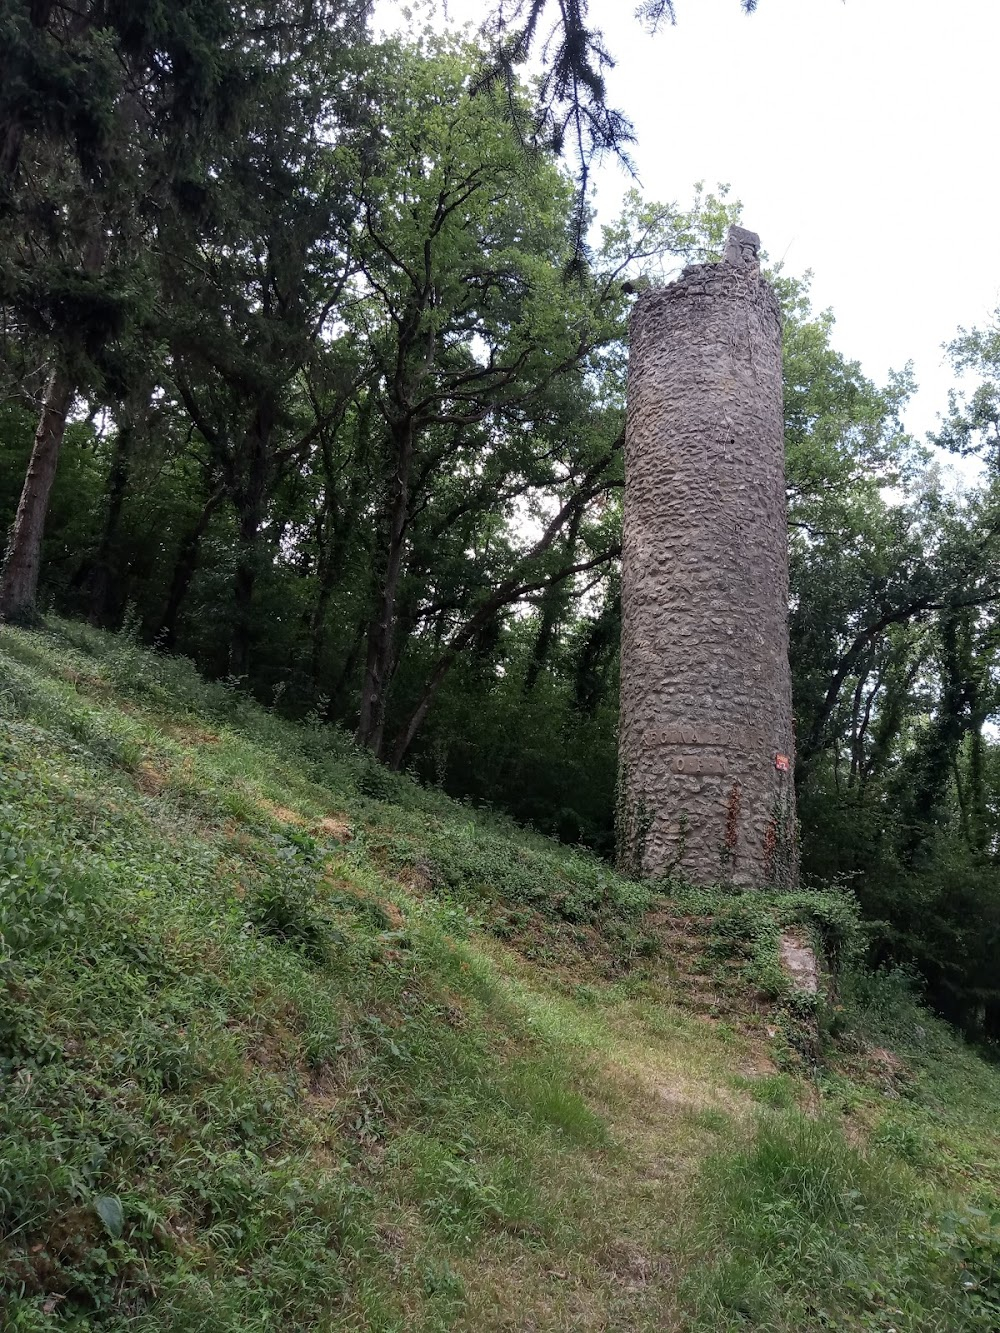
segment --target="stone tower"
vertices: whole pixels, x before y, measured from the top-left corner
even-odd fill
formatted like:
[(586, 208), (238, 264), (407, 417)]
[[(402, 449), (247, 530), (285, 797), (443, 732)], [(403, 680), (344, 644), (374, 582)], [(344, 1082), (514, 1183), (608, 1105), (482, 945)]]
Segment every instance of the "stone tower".
[(689, 267), (673, 285), (640, 294), (631, 317), (626, 451), (618, 830), (620, 858), (625, 868), (648, 876), (681, 875), (696, 883), (787, 884), (796, 881), (791, 685), (788, 655), (788, 586), (780, 314), (776, 296), (759, 272), (759, 237), (733, 226), (722, 263)]

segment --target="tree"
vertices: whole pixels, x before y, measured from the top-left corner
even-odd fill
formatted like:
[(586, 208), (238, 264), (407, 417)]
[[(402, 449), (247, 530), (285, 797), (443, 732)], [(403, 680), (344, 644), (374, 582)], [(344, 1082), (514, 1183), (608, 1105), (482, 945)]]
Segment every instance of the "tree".
[[(501, 89), (507, 114), (522, 141), (563, 153), (567, 146), (576, 162), (578, 186), (574, 219), (572, 258), (575, 266), (583, 261), (587, 235), (587, 189), (593, 163), (609, 151), (631, 168), (628, 150), (635, 137), (626, 115), (607, 104), (605, 74), (615, 63), (601, 31), (590, 24), (588, 0), (499, 0), (485, 26), (491, 43), (472, 90), (477, 93)], [(635, 14), (652, 31), (676, 20), (674, 0), (642, 0)], [(518, 71), (540, 46), (542, 53), (542, 73), (534, 101), (528, 107), (519, 92)], [(757, 0), (740, 0), (741, 9), (748, 14), (757, 8)]]
[[(370, 596), (357, 739), (398, 766), (404, 761), (442, 683), (462, 653), (478, 650), (511, 608), (616, 559), (620, 535), (601, 507), (620, 484), (625, 322), (628, 306), (621, 285), (624, 274), (703, 250), (724, 227), (725, 204), (700, 197), (689, 214), (629, 198), (622, 220), (607, 229), (593, 267), (569, 275), (574, 242), (574, 190), (551, 156), (526, 157), (509, 122), (491, 102), (464, 96), (478, 53), (441, 40), (420, 51), (387, 46), (383, 57), (406, 96), (380, 151), (357, 169), (355, 256), (359, 270), (343, 313), (370, 363), (360, 410), (351, 420), (368, 422), (374, 505), (366, 512)], [(422, 663), (390, 711), (400, 720), (394, 741), (385, 737), (393, 683), (409, 653)]]
[(957, 387), (949, 394), (949, 411), (934, 439), (940, 447), (960, 456), (979, 455), (994, 476), (1000, 473), (1000, 307), (985, 329), (960, 329), (956, 337), (945, 346), (957, 375), (975, 375), (980, 382), (973, 388)]
[[(364, 4), (289, 4), (253, 43), (259, 72), (254, 104), (244, 113), (239, 140), (213, 159), (211, 209), (191, 222), (181, 219), (162, 236), (161, 273), (169, 314), (170, 377), (205, 449), (206, 492), (211, 498), (219, 486), (235, 514), (237, 535), (228, 670), (236, 678), (247, 674), (253, 637), (253, 597), (261, 563), (261, 540), (270, 500), (286, 468), (313, 446), (323, 426), (305, 395), (302, 378), (308, 361), (318, 354), (352, 268), (348, 182), (335, 144), (344, 118), (363, 119), (362, 93), (354, 69)], [(323, 409), (327, 416), (342, 409), (339, 403)]]
[[(434, 48), (430, 58), (389, 45), (382, 56), (405, 91), (405, 121), (397, 123), (371, 164), (359, 163), (354, 250), (360, 268), (348, 317), (365, 344), (370, 366), (366, 387), (377, 422), (372, 601), (358, 729), (359, 742), (381, 751), (388, 688), (398, 660), (398, 603), (418, 513), (438, 525), (438, 540), (476, 506), (512, 503), (531, 488), (523, 470), (547, 465), (533, 458), (529, 419), (561, 376), (577, 373), (592, 349), (596, 324), (589, 297), (563, 282), (569, 190), (550, 161), (526, 159), (512, 131), (488, 102), (466, 100), (463, 89), (472, 66), (469, 53), (449, 50), (447, 42)], [(459, 503), (436, 504), (435, 491), (453, 478), (466, 492)], [(568, 514), (540, 541), (546, 550)], [(409, 613), (426, 619), (427, 607)]]
[(134, 261), (145, 206), (167, 207), (174, 188), (185, 182), (225, 90), (230, 8), (219, 0), (181, 0), (169, 7), (108, 6), (100, 0), (69, 7), (50, 0), (5, 0), (0, 15), (0, 208), (6, 235), (0, 277), (2, 300), (47, 342), (51, 369), (41, 400), (35, 441), (0, 577), (0, 616), (10, 619), (32, 614), (45, 518), (68, 416), (80, 382), (114, 378), (108, 347), (142, 311)]

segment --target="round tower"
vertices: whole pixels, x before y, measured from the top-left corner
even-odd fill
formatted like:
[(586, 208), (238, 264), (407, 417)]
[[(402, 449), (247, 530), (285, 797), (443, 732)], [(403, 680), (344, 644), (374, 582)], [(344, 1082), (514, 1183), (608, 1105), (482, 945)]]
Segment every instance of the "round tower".
[(733, 226), (722, 263), (689, 267), (675, 283), (639, 295), (631, 317), (626, 448), (618, 836), (622, 867), (645, 876), (679, 875), (698, 883), (790, 884), (797, 878), (794, 807), (794, 749), (788, 641), (788, 581), (780, 316), (777, 298), (760, 273), (758, 236)]

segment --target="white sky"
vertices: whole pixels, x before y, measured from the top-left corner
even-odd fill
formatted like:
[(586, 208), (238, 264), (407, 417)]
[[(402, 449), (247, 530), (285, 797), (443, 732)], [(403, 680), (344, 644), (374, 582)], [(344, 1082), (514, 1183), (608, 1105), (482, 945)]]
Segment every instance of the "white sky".
[[(609, 77), (610, 101), (631, 116), (638, 138), (633, 154), (645, 196), (687, 203), (694, 181), (728, 182), (772, 261), (784, 258), (789, 273), (813, 272), (814, 305), (835, 310), (837, 346), (877, 379), (912, 359), (920, 388), (906, 420), (914, 434), (933, 428), (952, 380), (940, 347), (960, 326), (983, 323), (1000, 302), (1000, 174), (996, 141), (1000, 14), (998, 0), (761, 0), (754, 16), (742, 15), (739, 0), (676, 0), (678, 23), (651, 39), (635, 20), (631, 0), (591, 0), (591, 12), (619, 64)], [(611, 212), (629, 180), (610, 162), (601, 172), (598, 199), (601, 213)], [(482, 20), (489, 0), (448, 0), (451, 21)], [(378, 15), (398, 22), (399, 4), (381, 0)]]

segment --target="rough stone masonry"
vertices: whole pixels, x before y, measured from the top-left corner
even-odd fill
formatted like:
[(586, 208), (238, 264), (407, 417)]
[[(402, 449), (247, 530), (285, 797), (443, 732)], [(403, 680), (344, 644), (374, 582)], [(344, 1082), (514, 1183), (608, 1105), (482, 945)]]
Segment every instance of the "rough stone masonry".
[(722, 263), (688, 267), (675, 283), (639, 295), (631, 317), (626, 452), (618, 831), (620, 859), (626, 869), (648, 876), (681, 875), (696, 883), (789, 884), (796, 880), (791, 683), (788, 656), (788, 584), (780, 316), (777, 298), (760, 273), (758, 236), (733, 226)]

